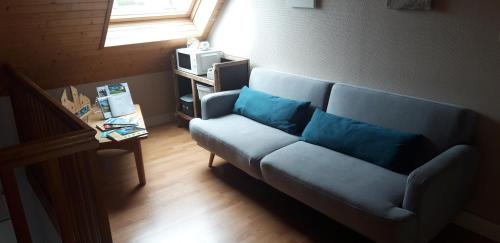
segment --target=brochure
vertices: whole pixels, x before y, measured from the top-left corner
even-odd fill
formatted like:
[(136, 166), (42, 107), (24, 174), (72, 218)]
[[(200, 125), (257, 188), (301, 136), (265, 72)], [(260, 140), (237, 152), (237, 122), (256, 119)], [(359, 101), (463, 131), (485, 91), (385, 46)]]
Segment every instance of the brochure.
[(106, 135), (116, 141), (120, 141), (131, 138), (141, 136), (147, 135), (148, 133), (146, 129), (138, 127), (125, 127), (120, 129), (114, 130)]
[(133, 103), (130, 91), (127, 83), (116, 83), (97, 87), (98, 99), (100, 105), (104, 115), (104, 118), (114, 117), (126, 115), (134, 113), (135, 111), (134, 103)]
[(135, 107), (131, 98), (130, 94), (122, 93), (123, 94), (119, 94), (109, 95), (108, 100), (111, 111), (112, 116), (115, 117), (126, 115), (130, 114), (135, 113)]
[(112, 117), (111, 110), (109, 105), (108, 98), (106, 97), (98, 97), (97, 99), (102, 112), (105, 119)]
[(127, 117), (129, 118), (123, 117), (119, 117), (117, 118), (110, 118), (106, 120), (105, 120), (104, 124), (107, 125), (131, 125), (138, 126), (138, 118), (136, 117)]

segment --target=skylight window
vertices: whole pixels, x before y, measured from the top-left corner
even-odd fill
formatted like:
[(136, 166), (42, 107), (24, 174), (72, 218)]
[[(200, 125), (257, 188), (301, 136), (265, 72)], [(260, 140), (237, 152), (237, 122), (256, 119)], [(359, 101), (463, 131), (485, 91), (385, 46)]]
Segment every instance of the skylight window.
[(108, 6), (100, 47), (101, 48), (134, 44), (176, 40), (181, 40), (190, 37), (200, 38), (202, 39), (207, 38), (210, 29), (224, 0), (110, 0)]
[(194, 0), (114, 0), (111, 16), (111, 21), (125, 21), (143, 19), (175, 18), (180, 17), (187, 17), (193, 8)]

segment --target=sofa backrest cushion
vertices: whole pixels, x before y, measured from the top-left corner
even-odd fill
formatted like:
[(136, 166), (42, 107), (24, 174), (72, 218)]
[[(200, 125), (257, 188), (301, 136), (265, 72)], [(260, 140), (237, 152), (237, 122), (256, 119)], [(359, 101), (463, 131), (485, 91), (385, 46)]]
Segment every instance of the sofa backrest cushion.
[(448, 104), (440, 103), (428, 100), (391, 93), (383, 91), (337, 83), (332, 89), (327, 108), (327, 112), (332, 114), (397, 130), (424, 135), (431, 143), (436, 153), (447, 149), (454, 145), (470, 143), (475, 129), (476, 115), (474, 111)]
[(295, 100), (310, 101), (312, 106), (325, 110), (331, 88), (333, 83), (328, 81), (316, 79), (285, 73), (275, 71), (262, 68), (253, 68), (250, 76), (249, 85), (250, 88), (267, 93), (272, 95)]

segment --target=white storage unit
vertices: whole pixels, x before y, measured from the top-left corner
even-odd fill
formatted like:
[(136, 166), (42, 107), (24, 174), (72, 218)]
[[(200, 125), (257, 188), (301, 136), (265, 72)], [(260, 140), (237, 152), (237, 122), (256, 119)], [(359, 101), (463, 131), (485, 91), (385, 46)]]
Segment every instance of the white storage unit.
[(199, 99), (201, 100), (203, 97), (204, 96), (215, 92), (214, 87), (212, 86), (205, 85), (198, 83), (195, 85), (197, 86), (198, 94)]

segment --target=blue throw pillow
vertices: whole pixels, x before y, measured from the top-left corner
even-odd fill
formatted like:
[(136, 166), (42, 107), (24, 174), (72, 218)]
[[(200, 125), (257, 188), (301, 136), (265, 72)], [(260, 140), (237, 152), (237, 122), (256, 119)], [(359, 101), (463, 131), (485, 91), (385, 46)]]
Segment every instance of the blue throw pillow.
[(306, 122), (307, 112), (310, 102), (306, 102), (293, 100), (270, 95), (266, 93), (254, 90), (245, 86), (242, 89), (237, 100), (234, 105), (233, 112), (267, 125), (284, 131), (293, 134), (300, 134)]
[(416, 160), (420, 146), (424, 137), (421, 135), (389, 129), (323, 112), (323, 111), (316, 109), (310, 121), (304, 130), (302, 135), (301, 140), (310, 143), (318, 145), (367, 161), (393, 171), (400, 173), (408, 174), (421, 164)]

